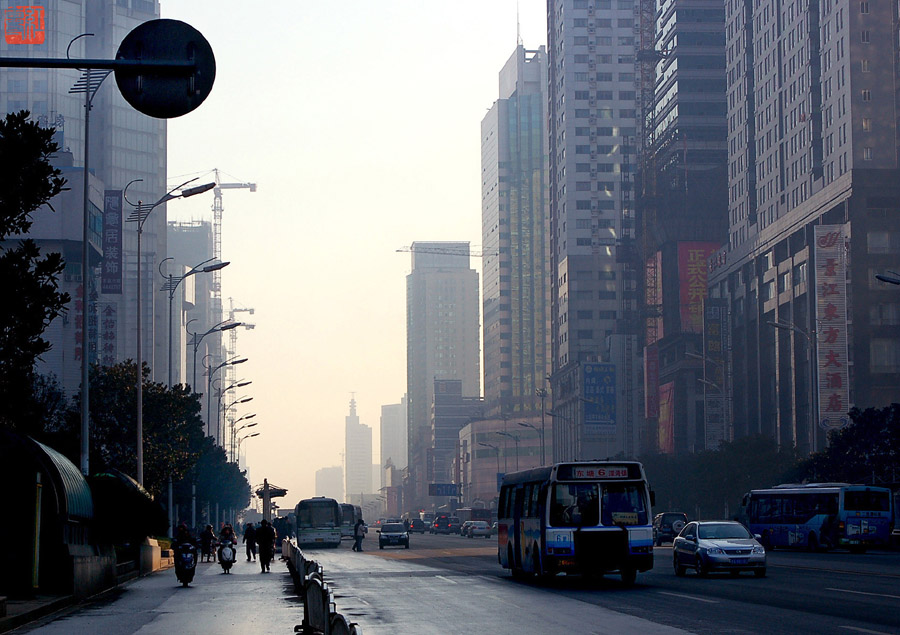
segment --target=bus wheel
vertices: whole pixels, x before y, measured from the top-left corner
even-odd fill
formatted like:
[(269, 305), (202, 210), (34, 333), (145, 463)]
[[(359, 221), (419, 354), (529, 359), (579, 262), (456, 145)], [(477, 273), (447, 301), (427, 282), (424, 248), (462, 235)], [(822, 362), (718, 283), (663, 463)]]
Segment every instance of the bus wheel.
[(637, 570), (630, 567), (626, 567), (621, 570), (621, 577), (622, 581), (625, 586), (633, 586), (636, 580)]

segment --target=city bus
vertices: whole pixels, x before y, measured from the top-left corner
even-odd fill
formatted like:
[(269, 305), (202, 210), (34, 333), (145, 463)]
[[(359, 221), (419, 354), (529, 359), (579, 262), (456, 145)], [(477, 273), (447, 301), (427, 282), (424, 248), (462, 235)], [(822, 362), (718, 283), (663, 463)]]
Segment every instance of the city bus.
[(332, 498), (320, 497), (301, 500), (295, 508), (295, 512), (297, 528), (297, 542), (299, 546), (314, 546), (337, 547), (341, 545), (341, 509), (339, 503)]
[(651, 494), (643, 467), (638, 461), (585, 461), (563, 463), (504, 475), (501, 487), (498, 514), (498, 558), (502, 567), (511, 570), (514, 576), (532, 574), (541, 577), (562, 573), (601, 574), (619, 572), (624, 584), (633, 584), (637, 573), (653, 569)]
[(362, 519), (362, 514), (360, 506), (347, 503), (340, 503), (341, 515), (341, 534), (342, 538), (348, 538), (352, 539), (354, 536), (354, 530), (357, 520)]
[(480, 520), (486, 521), (490, 524), (492, 520), (492, 510), (485, 508), (477, 508), (463, 507), (456, 510), (455, 515), (459, 518), (461, 522)]
[(891, 491), (887, 488), (841, 483), (814, 483), (802, 485), (780, 485), (770, 489), (752, 490), (742, 498), (741, 519), (751, 532), (761, 536), (761, 541), (766, 548), (782, 547), (803, 548), (814, 550), (842, 547), (861, 553), (870, 547), (887, 546), (890, 542), (893, 520), (893, 505)]

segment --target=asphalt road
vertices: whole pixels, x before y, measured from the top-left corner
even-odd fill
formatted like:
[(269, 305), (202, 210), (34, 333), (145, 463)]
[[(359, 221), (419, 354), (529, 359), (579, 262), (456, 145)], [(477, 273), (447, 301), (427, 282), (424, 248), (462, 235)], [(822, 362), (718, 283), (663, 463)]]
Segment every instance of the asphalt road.
[[(887, 552), (858, 555), (841, 552), (821, 554), (776, 551), (769, 554), (769, 575), (761, 580), (747, 574), (735, 578), (725, 575), (674, 577), (670, 547), (655, 548), (656, 568), (639, 575), (635, 586), (627, 589), (615, 575), (591, 581), (560, 575), (545, 584), (515, 580), (497, 564), (495, 539), (468, 539), (455, 536), (413, 535), (410, 549), (377, 549), (377, 535), (370, 531), (361, 554), (351, 552), (347, 541), (339, 549), (305, 550), (306, 556), (322, 563), (339, 611), (362, 627), (364, 635), (411, 633), (418, 635), (477, 632), (499, 634), (556, 634), (565, 635), (642, 633), (900, 633), (900, 554)], [(223, 575), (217, 564), (201, 564), (191, 588), (180, 588), (172, 571), (161, 572), (133, 582), (115, 592), (17, 631), (69, 635), (168, 635), (198, 633), (290, 633), (302, 620), (302, 605), (296, 597), (284, 563), (274, 562), (271, 574), (261, 574), (258, 565), (239, 560), (231, 575)]]

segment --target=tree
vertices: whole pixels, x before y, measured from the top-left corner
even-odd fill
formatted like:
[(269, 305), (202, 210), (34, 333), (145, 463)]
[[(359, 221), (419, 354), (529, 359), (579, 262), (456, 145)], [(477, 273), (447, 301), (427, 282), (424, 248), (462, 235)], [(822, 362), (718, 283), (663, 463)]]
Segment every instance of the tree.
[(801, 478), (814, 482), (841, 482), (875, 484), (896, 482), (900, 469), (900, 405), (896, 403), (882, 409), (869, 408), (863, 411), (857, 408), (850, 411), (851, 424), (843, 429), (831, 432), (828, 437), (829, 443), (825, 449), (812, 455), (801, 464)]
[(0, 425), (28, 433), (38, 429), (42, 422), (34, 420), (33, 388), (36, 382), (34, 368), (35, 361), (50, 349), (50, 343), (42, 338), (42, 334), (52, 321), (63, 312), (70, 296), (59, 291), (58, 279), (64, 267), (61, 254), (51, 253), (42, 257), (36, 243), (28, 238), (12, 244), (9, 239), (27, 233), (32, 225), (31, 214), (62, 191), (65, 182), (59, 170), (50, 165), (50, 156), (59, 150), (52, 140), (53, 128), (43, 128), (30, 121), (28, 111), (8, 114), (0, 123), (0, 298), (4, 298), (0, 310)]
[[(163, 492), (170, 476), (175, 482), (183, 479), (191, 472), (199, 458), (204, 441), (203, 426), (200, 414), (199, 394), (193, 393), (184, 385), (177, 385), (170, 388), (163, 384), (149, 381), (150, 367), (143, 365), (143, 439), (145, 488), (157, 497)], [(132, 359), (112, 366), (91, 366), (91, 396), (90, 405), (92, 425), (90, 461), (97, 469), (115, 468), (127, 474), (135, 475), (137, 466), (136, 431), (136, 393), (137, 365)], [(73, 435), (78, 425), (78, 409), (73, 409), (68, 423)], [(80, 403), (80, 394), (75, 401)]]

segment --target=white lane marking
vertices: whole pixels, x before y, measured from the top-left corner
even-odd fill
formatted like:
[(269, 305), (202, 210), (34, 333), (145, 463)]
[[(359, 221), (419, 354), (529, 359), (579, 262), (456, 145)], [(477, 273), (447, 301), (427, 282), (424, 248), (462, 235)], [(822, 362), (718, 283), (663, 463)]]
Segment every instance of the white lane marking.
[(437, 575), (439, 576), (435, 576), (435, 577), (455, 585), (458, 584), (457, 582), (444, 576), (443, 576)]
[(712, 604), (719, 603), (719, 601), (683, 594), (661, 591), (658, 593), (665, 595), (688, 599)]
[(873, 630), (850, 626), (843, 626), (843, 625), (838, 627), (840, 628), (853, 631), (862, 633), (866, 633), (874, 635), (890, 635), (889, 633), (881, 631), (877, 631)]
[(900, 600), (900, 596), (896, 595), (874, 593), (851, 590), (846, 589), (832, 588), (825, 588), (828, 590), (839, 592), (847, 593), (870, 596), (881, 597)]

